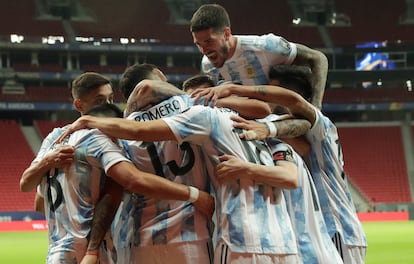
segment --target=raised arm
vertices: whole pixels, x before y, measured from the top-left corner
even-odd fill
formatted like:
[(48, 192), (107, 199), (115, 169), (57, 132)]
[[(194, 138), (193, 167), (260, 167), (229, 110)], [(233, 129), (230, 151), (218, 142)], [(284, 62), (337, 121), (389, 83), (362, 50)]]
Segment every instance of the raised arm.
[(270, 114), (271, 114), (271, 110), (270, 105), (260, 100), (241, 97), (233, 96), (222, 98), (217, 100), (217, 107), (224, 107), (232, 109), (239, 113), (241, 117), (250, 118), (263, 118)]
[(308, 102), (300, 95), (288, 89), (277, 86), (266, 85), (256, 86), (229, 84), (210, 88), (206, 88), (202, 90), (197, 90), (192, 93), (196, 101), (202, 99), (206, 101), (210, 100), (212, 104), (216, 104), (218, 99), (229, 96), (233, 94), (245, 97), (253, 98), (287, 107), (294, 115), (303, 117), (313, 124), (316, 119), (316, 114), (312, 105)]
[(175, 140), (175, 136), (166, 123), (161, 119), (143, 122), (138, 122), (121, 118), (96, 117), (92, 116), (86, 115), (79, 118), (69, 126), (67, 130), (55, 141), (60, 142), (71, 133), (77, 130), (85, 128), (95, 128), (112, 137), (131, 140), (154, 141), (158, 141)]
[(130, 95), (128, 99), (127, 104), (125, 111), (125, 116), (127, 116), (133, 112), (142, 110), (150, 107), (172, 96), (183, 94), (187, 94), (183, 91), (178, 89), (173, 85), (167, 82), (158, 80), (143, 80), (136, 85), (133, 91)]
[(326, 56), (321, 52), (301, 44), (296, 44), (297, 48), (297, 54), (293, 64), (301, 65), (305, 65), (310, 67), (312, 72), (311, 78), (312, 90), (311, 103), (319, 109), (321, 109), (326, 82), (328, 70), (328, 61)]

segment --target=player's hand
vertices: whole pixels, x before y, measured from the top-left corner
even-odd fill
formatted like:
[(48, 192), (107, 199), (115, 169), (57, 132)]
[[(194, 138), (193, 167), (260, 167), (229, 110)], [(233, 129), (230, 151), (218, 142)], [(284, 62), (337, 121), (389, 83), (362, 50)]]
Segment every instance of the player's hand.
[(54, 143), (61, 143), (64, 139), (65, 138), (72, 133), (77, 130), (84, 129), (82, 128), (87, 128), (88, 119), (93, 118), (93, 117), (85, 115), (86, 116), (82, 116), (75, 121), (71, 124), (67, 126), (67, 130), (62, 133), (55, 141)]
[(269, 134), (269, 131), (266, 125), (267, 124), (262, 123), (252, 120), (247, 120), (239, 116), (231, 116), (231, 119), (236, 122), (233, 125), (233, 127), (238, 128), (245, 130), (245, 131), (239, 134), (239, 138), (246, 140), (262, 140), (266, 139)]
[(217, 100), (221, 98), (230, 96), (231, 94), (230, 89), (231, 85), (220, 85), (222, 86), (218, 86), (209, 88), (200, 88), (196, 89), (192, 92), (190, 96), (194, 98), (194, 104), (199, 104), (200, 101), (204, 101), (204, 105), (207, 106), (207, 105), (214, 106), (217, 104)]
[(44, 157), (47, 161), (48, 166), (52, 168), (63, 168), (69, 165), (73, 162), (75, 149), (73, 146), (67, 145), (60, 145), (55, 149)]
[(94, 264), (98, 263), (99, 258), (98, 257), (97, 255), (85, 255), (82, 259), (80, 263), (81, 264)]
[(248, 163), (244, 161), (237, 157), (230, 155), (224, 155), (219, 157), (220, 163), (216, 166), (215, 170), (216, 176), (218, 181), (223, 184), (224, 183), (235, 180), (240, 179), (243, 174), (244, 176), (247, 172), (246, 169), (248, 165)]
[(198, 210), (204, 215), (205, 215), (207, 219), (211, 219), (213, 215), (215, 208), (215, 201), (213, 197), (209, 194), (205, 192), (200, 190), (199, 193), (199, 197), (193, 204), (196, 208)]
[(194, 98), (194, 103), (195, 105), (199, 104), (203, 104), (206, 106), (215, 106), (216, 100), (217, 100), (217, 96), (215, 93), (214, 89), (212, 87), (210, 88), (198, 88), (193, 91), (190, 95), (190, 96)]

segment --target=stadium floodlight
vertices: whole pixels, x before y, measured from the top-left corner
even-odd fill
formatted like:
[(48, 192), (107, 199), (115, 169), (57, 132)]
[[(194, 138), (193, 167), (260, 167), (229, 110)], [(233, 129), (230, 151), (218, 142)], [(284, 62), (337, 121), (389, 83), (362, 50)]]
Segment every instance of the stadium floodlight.
[(42, 37), (42, 44), (48, 44), (52, 45), (58, 43), (64, 43), (64, 37), (62, 36), (48, 36), (46, 37)]
[(299, 17), (292, 19), (292, 23), (297, 25), (301, 23), (301, 18)]
[(411, 80), (407, 80), (406, 83), (407, 90), (410, 92), (412, 92), (412, 81)]
[(107, 38), (103, 38), (102, 37), (101, 42), (106, 43), (110, 43), (114, 40), (113, 39), (109, 37)]
[(15, 34), (10, 34), (10, 42), (13, 43), (20, 43), (24, 40), (24, 36)]

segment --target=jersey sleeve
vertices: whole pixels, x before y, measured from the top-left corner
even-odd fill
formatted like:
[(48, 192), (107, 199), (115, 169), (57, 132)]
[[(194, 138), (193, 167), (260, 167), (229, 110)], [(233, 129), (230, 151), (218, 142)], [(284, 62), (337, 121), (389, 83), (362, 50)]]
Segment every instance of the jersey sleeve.
[(108, 137), (97, 129), (93, 129), (88, 137), (88, 140), (82, 141), (81, 145), (76, 147), (78, 148), (87, 147), (87, 155), (97, 159), (100, 162), (101, 166), (105, 171), (105, 173), (114, 165), (122, 161), (126, 161), (131, 162), (126, 156), (126, 154), (123, 149), (119, 145), (117, 140), (114, 140)]
[(180, 144), (185, 141), (192, 142), (196, 144), (201, 144), (205, 138), (209, 136), (211, 132), (212, 128), (212, 124), (211, 119), (209, 108), (204, 106), (196, 105), (184, 112), (170, 117), (164, 118), (164, 120), (170, 128), (174, 134), (176, 139)]
[(330, 119), (322, 114), (322, 112), (314, 107), (313, 108), (316, 114), (316, 117), (315, 122), (310, 130), (305, 134), (307, 139), (310, 143), (315, 142), (319, 142), (325, 139), (327, 136), (330, 130), (334, 125)]
[(43, 159), (44, 155), (49, 152), (51, 147), (53, 146), (54, 142), (66, 129), (66, 127), (60, 128), (54, 128), (46, 137), (42, 142), (41, 146), (35, 158), (32, 162), (32, 163), (36, 163)]
[(261, 36), (263, 37), (265, 42), (264, 47), (268, 52), (279, 55), (278, 58), (280, 61), (277, 62), (277, 64), (292, 64), (297, 54), (297, 47), (295, 43), (291, 42), (280, 36), (277, 36), (271, 33), (269, 34)]

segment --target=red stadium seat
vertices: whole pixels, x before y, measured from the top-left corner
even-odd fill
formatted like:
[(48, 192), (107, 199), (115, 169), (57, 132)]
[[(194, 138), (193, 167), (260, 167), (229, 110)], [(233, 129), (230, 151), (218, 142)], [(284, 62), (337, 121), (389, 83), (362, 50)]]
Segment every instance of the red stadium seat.
[(20, 178), (25, 168), (28, 167), (34, 156), (34, 155), (24, 136), (18, 123), (14, 120), (0, 120), (0, 128), (1, 134), (0, 139), (0, 143), (2, 147), (0, 153), (0, 158), (2, 161), (2, 165), (0, 168), (0, 176), (2, 184), (0, 184), (0, 211), (33, 211), (34, 198), (35, 192), (24, 193), (20, 191), (19, 184)]
[(401, 130), (399, 126), (370, 126), (366, 127), (339, 127), (338, 130), (344, 156), (345, 170), (352, 182), (367, 195), (371, 201), (389, 203), (401, 203), (412, 202), (411, 197), (403, 146), (401, 134)]

